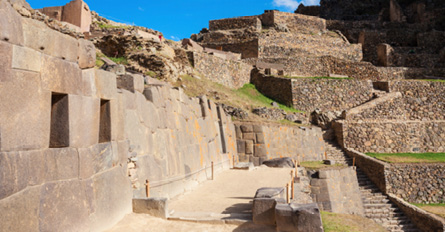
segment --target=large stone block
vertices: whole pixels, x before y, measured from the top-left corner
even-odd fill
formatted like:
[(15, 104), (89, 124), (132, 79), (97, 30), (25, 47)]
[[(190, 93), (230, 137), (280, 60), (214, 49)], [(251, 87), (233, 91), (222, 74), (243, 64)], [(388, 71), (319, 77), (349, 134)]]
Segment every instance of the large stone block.
[(101, 143), (88, 148), (78, 148), (79, 158), (79, 174), (82, 179), (86, 179), (98, 173), (102, 172), (115, 166), (116, 166), (119, 161), (118, 147), (113, 145), (110, 141), (110, 143)]
[(8, 42), (14, 44), (22, 45), (24, 41), (23, 34), (22, 22), (22, 18), (12, 6), (6, 1), (0, 1), (0, 15), (3, 15), (0, 18), (0, 40)]
[(22, 190), (28, 186), (39, 185), (43, 183), (45, 179), (45, 175), (44, 158), (41, 151), (23, 151), (19, 152), (10, 152), (0, 153), (0, 184), (3, 188), (0, 188), (0, 200), (7, 197)]
[(0, 200), (0, 217), (2, 221), (0, 227), (0, 232), (21, 231), (39, 231), (39, 219), (40, 197), (41, 187), (37, 186), (32, 188), (29, 188), (11, 197), (6, 199)]
[(115, 167), (93, 178), (93, 194), (94, 204), (93, 208), (94, 214), (90, 216), (92, 224), (91, 231), (103, 231), (109, 228), (114, 224), (121, 220), (124, 216), (132, 212), (132, 192), (130, 180), (126, 175), (126, 171), (121, 167)]
[(89, 211), (85, 191), (80, 181), (76, 180), (71, 181), (63, 181), (48, 183), (42, 186), (39, 212), (40, 220), (39, 231), (89, 231)]
[(276, 158), (271, 160), (267, 160), (263, 162), (263, 164), (269, 167), (286, 168), (294, 168), (295, 166), (295, 165), (290, 157), (285, 157), (287, 158)]
[(41, 66), (41, 59), (42, 53), (39, 52), (29, 48), (14, 45), (13, 47), (12, 68), (25, 70), (37, 72), (40, 72)]
[(144, 77), (141, 75), (137, 74), (133, 74), (134, 85), (134, 89), (139, 92), (142, 93), (143, 93), (145, 84), (144, 81)]
[(155, 217), (158, 217), (166, 219), (168, 216), (168, 203), (167, 198), (150, 198), (146, 199), (133, 199), (133, 212), (135, 213), (144, 214), (148, 214)]
[(86, 97), (75, 95), (69, 95), (69, 131), (70, 147), (74, 147), (78, 148), (83, 147), (88, 147), (94, 144), (98, 143), (99, 135), (100, 104), (100, 100), (98, 98)]
[(310, 204), (300, 204), (302, 205), (294, 204), (277, 204), (275, 210), (276, 219), (277, 227), (277, 231), (284, 232), (324, 232), (323, 228), (320, 212), (316, 203), (312, 203)]
[(253, 202), (253, 206), (252, 211), (253, 221), (255, 224), (270, 225), (276, 225), (275, 216), (275, 208), (277, 204), (284, 204), (285, 200), (281, 198), (277, 199), (269, 198), (255, 198)]
[[(76, 63), (78, 62), (79, 52), (79, 41), (74, 38), (70, 36), (48, 28), (47, 30), (47, 34), (45, 39), (49, 39), (49, 38), (53, 40), (53, 51), (49, 55), (65, 60)], [(94, 57), (94, 65), (95, 63), (95, 55)]]
[(96, 56), (96, 50), (94, 44), (90, 41), (83, 39), (79, 39), (78, 42), (79, 45), (78, 64), (81, 69), (92, 68), (95, 66)]
[(77, 150), (73, 148), (55, 148), (53, 149), (48, 149), (44, 151), (45, 163), (45, 177), (46, 181), (66, 180), (70, 179), (79, 178), (79, 158)]
[(113, 73), (102, 70), (96, 69), (96, 80), (97, 96), (103, 99), (115, 99), (117, 96), (117, 90), (116, 75)]
[(117, 76), (117, 88), (122, 89), (129, 91), (133, 93), (135, 92), (134, 84), (134, 79), (133, 75), (129, 74), (124, 74), (126, 75), (121, 75)]
[(44, 22), (39, 21), (28, 18), (22, 18), (23, 26), (23, 31), (24, 45), (37, 51), (40, 51), (48, 55), (52, 55), (53, 54), (55, 42), (52, 36), (55, 32), (50, 29), (46, 26)]
[(41, 85), (39, 74), (20, 70), (12, 70), (13, 80), (9, 82), (3, 82), (0, 86), (0, 118), (2, 119), (0, 125), (0, 151), (27, 150), (33, 150), (47, 148), (49, 144), (50, 114), (50, 92), (42, 90), (39, 86)]
[(275, 188), (271, 188), (265, 187), (266, 188), (261, 188), (256, 191), (255, 198), (285, 198), (285, 189), (282, 187)]
[[(0, 82), (11, 81), (9, 80), (13, 79), (12, 74), (11, 67), (12, 69), (12, 53), (13, 55), (12, 48), (13, 47), (11, 44), (0, 41), (0, 54), (2, 54), (0, 57)], [(4, 4), (2, 3), (0, 3), (0, 4)]]
[(49, 90), (53, 92), (71, 94), (81, 95), (83, 88), (82, 72), (78, 67), (76, 63), (68, 62), (61, 59), (56, 58), (44, 55), (42, 57), (42, 65), (41, 72), (42, 86), (45, 90)]
[(95, 97), (97, 96), (96, 82), (95, 79), (95, 69), (93, 68), (89, 69), (82, 70), (82, 93), (84, 96)]

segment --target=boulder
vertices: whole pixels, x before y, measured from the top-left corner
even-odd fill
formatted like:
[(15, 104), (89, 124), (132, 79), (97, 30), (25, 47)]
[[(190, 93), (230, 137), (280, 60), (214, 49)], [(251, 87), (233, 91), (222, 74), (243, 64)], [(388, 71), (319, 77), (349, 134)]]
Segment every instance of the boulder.
[(262, 163), (263, 164), (269, 167), (286, 168), (294, 168), (295, 166), (293, 161), (292, 158), (288, 157), (284, 157), (286, 158), (276, 158), (271, 160), (267, 160)]
[(277, 231), (284, 232), (324, 232), (321, 218), (320, 211), (316, 203), (312, 203), (310, 204), (277, 204), (275, 208), (275, 214), (277, 226)]

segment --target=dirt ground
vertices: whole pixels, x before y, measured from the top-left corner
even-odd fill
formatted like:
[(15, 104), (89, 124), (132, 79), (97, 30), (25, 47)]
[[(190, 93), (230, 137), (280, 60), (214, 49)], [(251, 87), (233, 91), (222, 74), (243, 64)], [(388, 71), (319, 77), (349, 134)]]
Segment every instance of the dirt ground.
[(214, 224), (196, 223), (191, 222), (175, 221), (166, 220), (149, 216), (144, 214), (129, 214), (124, 219), (111, 229), (105, 232), (126, 232), (130, 231), (137, 232), (203, 232), (269, 232), (275, 232), (276, 230), (270, 227), (258, 226), (251, 223), (246, 223), (242, 225)]

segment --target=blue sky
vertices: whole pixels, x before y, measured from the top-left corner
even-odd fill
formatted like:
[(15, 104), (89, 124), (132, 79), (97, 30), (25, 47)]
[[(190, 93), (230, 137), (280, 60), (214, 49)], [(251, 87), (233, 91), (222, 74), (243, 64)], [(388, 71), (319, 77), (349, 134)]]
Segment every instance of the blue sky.
[[(162, 32), (166, 38), (177, 40), (185, 38), (189, 38), (191, 34), (199, 32), (202, 28), (207, 27), (209, 20), (261, 14), (268, 9), (277, 9), (283, 11), (293, 12), (298, 6), (300, 2), (306, 5), (310, 5), (319, 4), (319, 0), (128, 0), (124, 1), (120, 0), (83, 0), (89, 5), (90, 9), (97, 12), (102, 16), (115, 21), (151, 28)], [(64, 5), (71, 0), (27, 0), (33, 9), (51, 6), (57, 6)]]

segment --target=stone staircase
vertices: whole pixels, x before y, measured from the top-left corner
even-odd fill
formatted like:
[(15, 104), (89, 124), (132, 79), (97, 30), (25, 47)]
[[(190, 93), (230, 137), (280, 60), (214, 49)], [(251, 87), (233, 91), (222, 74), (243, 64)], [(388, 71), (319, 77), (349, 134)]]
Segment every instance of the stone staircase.
[[(365, 212), (365, 216), (370, 219), (381, 225), (389, 231), (392, 232), (422, 232), (416, 228), (416, 227), (409, 219), (397, 206), (390, 202), (389, 198), (380, 191), (365, 174), (357, 167), (357, 176), (364, 206)], [(328, 159), (335, 160), (336, 163), (344, 164), (352, 166), (352, 161), (334, 141), (325, 141), (326, 151), (328, 155)]]
[(389, 231), (394, 232), (422, 232), (417, 229), (415, 225), (411, 223), (410, 219), (395, 205), (391, 203), (388, 197), (380, 192), (380, 191), (358, 167), (357, 170), (357, 176), (365, 210), (365, 216), (370, 219), (380, 224), (384, 227)]

